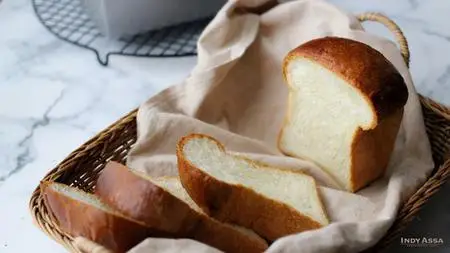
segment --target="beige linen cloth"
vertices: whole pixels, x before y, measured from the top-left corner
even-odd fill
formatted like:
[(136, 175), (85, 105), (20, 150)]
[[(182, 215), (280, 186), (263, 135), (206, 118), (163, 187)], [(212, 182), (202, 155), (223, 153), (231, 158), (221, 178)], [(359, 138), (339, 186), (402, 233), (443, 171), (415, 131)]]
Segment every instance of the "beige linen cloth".
[[(423, 183), (433, 167), (429, 143), (426, 135), (419, 101), (408, 70), (394, 42), (367, 33), (354, 16), (343, 12), (331, 4), (318, 0), (305, 0), (286, 2), (260, 14), (250, 12), (253, 8), (241, 8), (261, 6), (265, 1), (234, 0), (227, 3), (203, 32), (198, 43), (198, 62), (189, 77), (179, 84), (171, 87), (153, 97), (140, 107), (137, 118), (138, 136), (136, 144), (129, 154), (127, 165), (134, 169), (144, 171), (153, 176), (177, 175), (175, 146), (181, 136), (194, 132), (208, 134), (222, 141), (227, 149), (273, 165), (307, 171), (318, 180), (324, 203), (332, 223), (324, 228), (285, 237), (274, 242), (266, 252), (358, 252), (374, 244), (383, 236), (394, 220), (400, 204)], [(399, 70), (408, 86), (409, 97), (393, 154), (385, 176), (368, 187), (354, 194), (338, 190), (332, 180), (320, 169), (310, 162), (283, 156), (276, 146), (277, 135), (281, 127), (287, 104), (287, 87), (284, 83), (281, 69), (283, 57), (292, 49), (309, 40), (326, 36), (336, 36), (349, 38), (363, 42), (382, 52)], [(218, 252), (213, 248), (191, 240), (181, 240), (149, 238), (130, 251), (134, 253), (149, 252)]]

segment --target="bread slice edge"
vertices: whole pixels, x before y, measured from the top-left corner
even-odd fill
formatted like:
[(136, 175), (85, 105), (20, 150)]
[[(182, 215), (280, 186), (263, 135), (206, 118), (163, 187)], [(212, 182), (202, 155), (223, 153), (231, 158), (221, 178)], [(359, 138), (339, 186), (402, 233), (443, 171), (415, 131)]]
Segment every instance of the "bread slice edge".
[[(267, 239), (273, 241), (283, 236), (311, 229), (319, 228), (327, 225), (329, 221), (319, 194), (317, 186), (314, 180), (314, 188), (325, 220), (322, 224), (308, 216), (303, 214), (296, 209), (286, 204), (268, 198), (251, 189), (241, 185), (227, 183), (218, 179), (192, 164), (185, 156), (183, 152), (184, 144), (192, 138), (208, 138), (216, 143), (221, 151), (226, 152), (222, 144), (215, 139), (207, 135), (194, 133), (184, 137), (179, 142), (177, 148), (177, 156), (179, 168), (179, 173), (182, 184), (194, 201), (208, 214), (220, 220), (236, 223), (253, 230)], [(273, 225), (268, 218), (259, 224), (255, 224), (252, 220), (257, 220), (261, 218), (259, 208), (267, 208), (267, 204), (271, 210), (276, 210), (278, 217), (284, 217), (285, 219), (281, 218), (280, 224)], [(287, 224), (287, 216), (295, 220), (299, 226), (301, 222), (304, 229), (293, 228), (292, 224)], [(283, 172), (307, 175), (290, 170), (282, 170)], [(242, 195), (248, 197), (246, 200), (242, 199)], [(239, 206), (239, 210), (236, 210), (236, 206)], [(239, 157), (230, 154), (230, 156)]]

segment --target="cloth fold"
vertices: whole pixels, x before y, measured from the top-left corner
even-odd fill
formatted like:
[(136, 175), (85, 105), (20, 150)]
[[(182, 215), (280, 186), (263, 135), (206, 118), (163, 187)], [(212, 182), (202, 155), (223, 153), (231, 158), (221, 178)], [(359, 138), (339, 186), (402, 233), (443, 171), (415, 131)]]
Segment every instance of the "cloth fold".
[[(198, 63), (187, 79), (151, 98), (139, 108), (137, 119), (138, 134), (136, 144), (128, 156), (127, 165), (131, 168), (145, 172), (152, 176), (177, 175), (175, 148), (180, 137), (193, 132), (208, 134), (220, 140), (228, 150), (280, 167), (287, 167), (306, 171), (318, 180), (323, 201), (332, 223), (324, 228), (288, 236), (274, 242), (266, 252), (357, 252), (372, 246), (383, 236), (395, 219), (400, 204), (417, 189), (434, 167), (423, 121), (419, 99), (412, 82), (410, 74), (397, 47), (393, 42), (366, 32), (356, 18), (322, 0), (300, 0), (280, 4), (258, 15), (241, 7), (253, 7), (263, 4), (267, 1), (249, 1), (235, 0), (227, 2), (201, 35), (198, 44)], [(282, 60), (289, 51), (307, 41), (324, 36), (335, 36), (348, 38), (364, 42), (382, 53), (399, 70), (408, 86), (409, 98), (404, 111), (404, 116), (387, 172), (384, 177), (355, 194), (339, 190), (331, 178), (313, 163), (283, 156), (277, 148), (277, 138), (287, 106), (287, 88), (282, 77)], [(184, 252), (216, 252), (212, 248), (192, 241), (150, 238), (130, 252), (178, 252), (182, 248)]]

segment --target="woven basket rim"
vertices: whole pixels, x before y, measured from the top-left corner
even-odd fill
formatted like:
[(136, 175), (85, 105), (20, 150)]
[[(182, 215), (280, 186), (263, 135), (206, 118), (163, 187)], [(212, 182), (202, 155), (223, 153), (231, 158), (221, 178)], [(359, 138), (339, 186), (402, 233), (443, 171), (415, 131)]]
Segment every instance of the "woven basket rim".
[[(436, 193), (439, 189), (450, 177), (450, 159), (448, 159), (428, 179), (403, 205), (400, 211), (396, 221), (386, 235), (377, 246), (377, 248), (383, 248), (389, 245), (393, 238), (404, 229), (430, 197)], [(128, 114), (114, 123), (91, 139), (74, 151), (65, 159), (45, 176), (41, 181), (58, 181), (64, 174), (64, 173), (71, 170), (78, 160), (89, 154), (89, 151), (96, 148), (96, 143), (113, 136), (115, 131), (122, 131), (126, 126), (135, 121), (137, 110), (133, 110)], [(35, 225), (37, 226), (50, 237), (66, 247), (70, 251), (75, 252), (79, 252), (72, 244), (73, 238), (65, 234), (58, 228), (50, 225), (46, 220), (42, 218), (43, 204), (41, 192), (38, 185), (32, 195), (29, 204), (30, 209)], [(450, 109), (428, 98), (421, 96), (421, 103), (431, 109), (435, 113), (444, 118), (450, 121)], [(383, 246), (378, 245), (381, 243)]]
[[(97, 148), (95, 143), (99, 143), (113, 135), (115, 131), (121, 131), (129, 124), (135, 121), (138, 109), (135, 109), (130, 112), (106, 128), (83, 144), (80, 147), (73, 151), (62, 161), (54, 168), (49, 171), (41, 180), (40, 182), (45, 181), (56, 181), (66, 172), (70, 171), (74, 164), (75, 164), (93, 149)], [(73, 237), (63, 232), (56, 226), (50, 226), (42, 216), (41, 212), (44, 204), (43, 197), (41, 193), (40, 184), (39, 184), (32, 193), (29, 203), (29, 209), (31, 213), (33, 223), (41, 230), (51, 238), (62, 245), (71, 252), (75, 252), (82, 253), (73, 244)]]

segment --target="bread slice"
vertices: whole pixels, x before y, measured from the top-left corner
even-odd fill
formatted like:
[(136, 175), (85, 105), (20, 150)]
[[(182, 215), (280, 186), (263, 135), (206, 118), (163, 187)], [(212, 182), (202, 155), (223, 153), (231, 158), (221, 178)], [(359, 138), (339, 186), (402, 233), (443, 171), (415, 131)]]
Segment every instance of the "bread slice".
[(285, 154), (314, 161), (335, 178), (342, 187), (351, 192), (357, 191), (384, 174), (393, 149), (397, 133), (402, 119), (403, 109), (408, 97), (407, 88), (402, 77), (392, 64), (380, 53), (369, 46), (359, 42), (342, 38), (328, 37), (310, 41), (291, 51), (285, 58), (283, 69), (286, 82), (289, 88), (289, 104), (284, 125), (279, 136), (279, 148)]
[(283, 236), (312, 229), (319, 228), (328, 224), (328, 220), (319, 197), (315, 181), (312, 177), (302, 173), (268, 167), (251, 160), (226, 153), (223, 145), (211, 137), (200, 134), (192, 134), (182, 138), (178, 144), (177, 153), (180, 179), (184, 187), (195, 202), (208, 214), (220, 220), (237, 224), (251, 229), (268, 240), (273, 241)]
[(146, 238), (146, 237), (154, 232), (143, 224), (122, 215), (109, 206), (98, 199), (95, 195), (89, 194), (78, 189), (62, 184), (44, 181), (39, 184), (44, 195), (44, 200), (47, 207), (55, 217), (62, 230), (74, 237), (80, 236), (91, 240), (115, 252), (125, 252)]
[(244, 253), (263, 252), (268, 246), (266, 241), (251, 231), (240, 227), (220, 222), (206, 215), (187, 194), (177, 177), (152, 178), (114, 162), (109, 162), (98, 179), (96, 186), (96, 194), (109, 204), (128, 216), (140, 221), (153, 228), (168, 232), (170, 237), (194, 239), (226, 252), (240, 252)]

